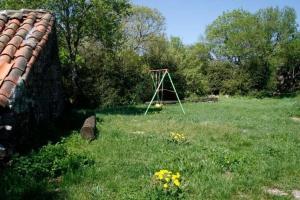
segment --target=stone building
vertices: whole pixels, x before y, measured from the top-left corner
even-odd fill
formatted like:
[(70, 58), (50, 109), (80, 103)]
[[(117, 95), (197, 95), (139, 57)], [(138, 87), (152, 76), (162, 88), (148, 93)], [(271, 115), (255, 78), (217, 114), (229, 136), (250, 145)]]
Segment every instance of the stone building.
[(63, 98), (60, 67), (55, 26), (55, 18), (53, 14), (44, 10), (24, 10), (8, 10), (0, 12), (0, 151), (5, 149), (9, 146), (16, 142), (26, 138), (32, 127), (56, 120), (60, 117), (63, 111)]

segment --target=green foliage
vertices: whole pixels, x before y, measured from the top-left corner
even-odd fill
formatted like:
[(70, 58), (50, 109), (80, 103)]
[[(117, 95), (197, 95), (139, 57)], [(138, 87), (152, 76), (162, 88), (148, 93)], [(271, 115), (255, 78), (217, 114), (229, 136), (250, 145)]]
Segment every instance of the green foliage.
[[(225, 13), (216, 19), (212, 24), (207, 27), (207, 38), (210, 43), (212, 50), (219, 59), (225, 59), (230, 62), (237, 65), (238, 70), (242, 69), (249, 79), (249, 87), (243, 90), (255, 90), (259, 91), (263, 90), (273, 92), (277, 90), (284, 92), (294, 91), (298, 84), (298, 74), (293, 72), (298, 68), (299, 64), (296, 57), (300, 54), (294, 54), (293, 59), (289, 59), (293, 51), (286, 51), (289, 47), (293, 49), (292, 45), (298, 42), (294, 39), (297, 34), (296, 14), (294, 9), (288, 7), (282, 8), (270, 8), (262, 9), (253, 14), (243, 10), (235, 10)], [(278, 82), (278, 75), (286, 81)]]
[(45, 191), (53, 188), (49, 184), (57, 181), (61, 181), (61, 176), (73, 172), (83, 169), (85, 167), (92, 166), (93, 160), (82, 154), (70, 152), (66, 147), (64, 143), (59, 143), (55, 144), (50, 144), (43, 146), (40, 150), (31, 152), (29, 155), (22, 155), (24, 156), (15, 155), (12, 159), (12, 165), (3, 171), (2, 173), (0, 185), (1, 199), (16, 199), (25, 198), (35, 199), (40, 197), (36, 195), (43, 195), (45, 200), (54, 198), (50, 191)]
[(45, 178), (54, 178), (60, 176), (65, 173), (69, 170), (77, 170), (82, 166), (92, 163), (86, 156), (78, 155), (68, 152), (66, 148), (61, 144), (48, 144), (40, 149), (38, 152), (33, 152), (28, 156), (22, 156), (13, 158), (13, 165), (11, 169), (16, 173), (22, 176), (27, 177), (31, 177), (37, 180), (41, 180)]
[(142, 6), (133, 6), (130, 11), (130, 15), (124, 19), (124, 28), (126, 40), (126, 45), (131, 49), (139, 53), (144, 53), (147, 43), (154, 39), (155, 41), (155, 37), (162, 35), (165, 28), (165, 20), (161, 13), (157, 10)]
[[(37, 8), (52, 10), (56, 14), (59, 43), (60, 57), (63, 69), (63, 81), (67, 97), (74, 106), (92, 107), (121, 105), (138, 103), (149, 99), (153, 93), (150, 79), (148, 69), (169, 68), (176, 87), (181, 98), (207, 95), (212, 93), (219, 94), (264, 96), (285, 93), (293, 93), (300, 88), (300, 37), (297, 28), (295, 9), (287, 7), (280, 9), (276, 7), (261, 9), (254, 13), (241, 9), (225, 12), (207, 27), (206, 35), (202, 41), (189, 46), (183, 44), (180, 38), (176, 37), (167, 38), (165, 34), (165, 17), (157, 10), (146, 7), (133, 5), (127, 0), (68, 0), (51, 0), (35, 1), (0, 0), (0, 6), (4, 9)], [(167, 92), (165, 97), (171, 99), (176, 98)], [(170, 82), (165, 83), (166, 88), (171, 88)]]
[(102, 45), (95, 41), (94, 43), (87, 42), (81, 47), (80, 52), (83, 56), (84, 63), (78, 72), (80, 77), (84, 77), (78, 81), (81, 92), (80, 101), (83, 106), (99, 106), (97, 105), (107, 106), (127, 104), (133, 104), (149, 98), (149, 94), (153, 91), (149, 91), (151, 88), (151, 80), (147, 79), (147, 72), (138, 56), (135, 52), (127, 50), (121, 51), (116, 55), (113, 53), (109, 53), (104, 50), (100, 51)]
[(194, 45), (189, 47), (185, 47), (185, 52), (181, 54), (183, 58), (181, 60), (179, 67), (180, 72), (183, 76), (186, 84), (185, 92), (187, 96), (196, 95), (204, 95), (208, 93), (209, 91), (208, 79), (205, 73), (208, 66), (208, 63), (210, 59), (209, 50), (207, 46), (201, 43), (198, 43)]

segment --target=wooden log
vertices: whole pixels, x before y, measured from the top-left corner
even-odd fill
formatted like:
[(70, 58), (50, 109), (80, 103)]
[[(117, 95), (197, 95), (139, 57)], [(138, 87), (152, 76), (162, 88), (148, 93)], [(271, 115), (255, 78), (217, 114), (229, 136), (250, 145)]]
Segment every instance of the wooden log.
[(94, 139), (95, 139), (95, 131), (96, 123), (96, 119), (95, 115), (88, 117), (84, 122), (82, 127), (80, 131), (81, 133), (82, 138), (83, 138), (90, 141)]

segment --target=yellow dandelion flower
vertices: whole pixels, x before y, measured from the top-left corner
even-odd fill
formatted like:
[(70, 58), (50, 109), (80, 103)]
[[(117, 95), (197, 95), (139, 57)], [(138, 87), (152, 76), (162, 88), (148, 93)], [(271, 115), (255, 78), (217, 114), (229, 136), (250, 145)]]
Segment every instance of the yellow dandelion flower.
[(163, 186), (163, 188), (168, 189), (168, 187), (169, 187), (167, 183), (166, 182)]
[(163, 179), (163, 174), (159, 174), (158, 179), (161, 180)]
[(180, 185), (180, 181), (177, 179), (176, 178), (173, 182), (175, 186), (176, 185), (178, 188)]

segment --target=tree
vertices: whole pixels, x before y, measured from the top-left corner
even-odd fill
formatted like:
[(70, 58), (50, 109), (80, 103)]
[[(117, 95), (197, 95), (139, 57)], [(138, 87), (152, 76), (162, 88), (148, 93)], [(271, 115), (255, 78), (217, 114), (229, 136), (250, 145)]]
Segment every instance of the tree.
[(279, 57), (287, 58), (287, 54), (283, 55), (284, 49), (291, 43), (297, 32), (297, 28), (295, 11), (292, 9), (287, 7), (280, 10), (279, 8), (273, 8), (261, 9), (256, 13), (252, 14), (246, 11), (240, 9), (225, 13), (216, 19), (212, 24), (207, 27), (207, 39), (211, 46), (212, 52), (216, 55), (218, 60), (223, 60), (228, 61), (235, 65), (245, 73), (247, 73), (251, 83), (247, 84), (251, 89), (258, 90), (269, 90), (274, 91), (276, 88), (278, 71), (280, 67), (279, 63), (283, 60)]
[(203, 43), (197, 43), (195, 44), (185, 48), (186, 49), (185, 56), (181, 63), (179, 67), (180, 72), (184, 77), (186, 84), (186, 86), (185, 91), (187, 96), (194, 95), (204, 95), (208, 93), (209, 87), (208, 89), (207, 71), (208, 65), (210, 58), (209, 50), (208, 46)]
[(0, 8), (3, 9), (7, 9), (14, 10), (26, 8), (29, 9), (37, 9), (35, 8), (44, 9), (42, 8), (46, 9), (47, 7), (47, 0), (0, 0)]
[(145, 50), (145, 46), (149, 41), (154, 40), (159, 36), (161, 36), (165, 28), (165, 20), (159, 11), (155, 9), (151, 9), (147, 7), (140, 6), (136, 6), (131, 8), (131, 13), (124, 21), (124, 28), (128, 43), (127, 44), (129, 47), (139, 53), (141, 53)]
[[(96, 0), (92, 1), (80, 0), (50, 0), (48, 3), (50, 9), (54, 11), (57, 18), (58, 30), (60, 37), (61, 57), (64, 62), (65, 79), (66, 85), (69, 85), (68, 91), (73, 100), (76, 101), (77, 97), (82, 91), (78, 83), (79, 77), (78, 72), (80, 65), (83, 61), (82, 60), (83, 55), (79, 55), (79, 47), (85, 41), (83, 40), (95, 39), (102, 45), (100, 47), (110, 51), (119, 44), (115, 41), (120, 41), (122, 36), (121, 31), (121, 20), (127, 12), (126, 11), (129, 7), (128, 0), (114, 0), (110, 1), (106, 0)], [(67, 82), (71, 79), (71, 83)]]

